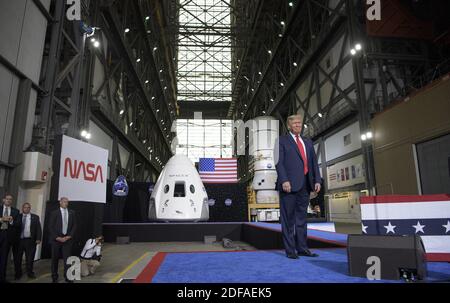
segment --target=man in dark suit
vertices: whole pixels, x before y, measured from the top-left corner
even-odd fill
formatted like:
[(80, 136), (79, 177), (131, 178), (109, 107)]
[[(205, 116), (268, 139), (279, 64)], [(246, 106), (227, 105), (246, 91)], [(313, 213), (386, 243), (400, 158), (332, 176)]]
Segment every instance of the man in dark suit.
[(61, 252), (64, 262), (64, 273), (66, 282), (74, 282), (67, 278), (67, 271), (69, 267), (67, 264), (67, 260), (71, 255), (74, 235), (75, 236), (77, 227), (75, 215), (74, 211), (68, 209), (69, 199), (63, 196), (59, 201), (60, 207), (51, 213), (49, 223), (49, 237), (52, 248), (52, 263), (51, 267), (52, 275), (52, 281), (57, 284), (58, 280), (58, 267), (59, 259)]
[[(11, 247), (13, 248), (13, 252), (14, 260), (16, 261), (18, 254), (18, 241), (17, 237), (20, 226), (20, 222), (18, 219), (19, 213), (18, 209), (12, 207), (13, 199), (12, 195), (6, 194), (3, 199), (3, 204), (0, 208), (0, 283), (6, 283), (6, 274), (7, 264), (9, 252)], [(17, 277), (17, 270), (16, 272), (16, 279)]]
[(42, 235), (42, 230), (39, 216), (31, 213), (31, 207), (30, 203), (24, 203), (22, 206), (22, 214), (19, 215), (18, 219), (21, 223), (20, 246), (19, 245), (18, 262), (17, 267), (19, 272), (15, 274), (20, 278), (22, 275), (22, 261), (23, 253), (25, 253), (26, 261), (26, 268), (28, 277), (34, 279), (36, 278), (35, 274), (33, 270), (34, 260), (37, 245), (41, 243)]
[(303, 118), (299, 115), (295, 115), (288, 118), (287, 123), (290, 133), (284, 136), (280, 136), (278, 146), (279, 150), (276, 168), (278, 176), (277, 183), (277, 188), (280, 192), (280, 210), (283, 241), (287, 257), (294, 259), (298, 259), (298, 255), (302, 255), (310, 257), (317, 257), (318, 255), (310, 251), (307, 246), (307, 226), (306, 221), (310, 192), (314, 191), (319, 193), (321, 186), (320, 182), (321, 178), (317, 161), (312, 141), (301, 136), (300, 135), (303, 125)]

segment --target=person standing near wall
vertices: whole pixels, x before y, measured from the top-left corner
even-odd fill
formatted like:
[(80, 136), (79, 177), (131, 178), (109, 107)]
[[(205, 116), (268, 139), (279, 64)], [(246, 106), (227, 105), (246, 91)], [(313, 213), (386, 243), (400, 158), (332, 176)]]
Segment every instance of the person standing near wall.
[[(5, 194), (2, 205), (0, 208), (0, 283), (6, 283), (6, 274), (8, 257), (10, 249), (12, 248), (15, 266), (18, 263), (18, 231), (20, 227), (20, 222), (18, 219), (19, 214), (19, 210), (12, 206), (13, 198), (11, 194)], [(18, 270), (16, 266), (16, 280), (17, 278)]]
[(77, 225), (74, 211), (68, 209), (69, 203), (69, 199), (66, 197), (62, 197), (59, 202), (60, 206), (57, 210), (53, 211), (50, 215), (49, 226), (50, 243), (52, 247), (52, 260), (51, 265), (52, 279), (53, 283), (58, 283), (58, 267), (59, 259), (61, 252), (64, 262), (64, 269), (65, 281), (69, 283), (74, 282), (67, 278), (67, 271), (69, 267), (67, 264), (67, 260), (71, 255), (75, 234), (76, 236)]
[(36, 250), (37, 245), (41, 244), (42, 236), (42, 230), (39, 216), (31, 213), (31, 207), (30, 203), (25, 202), (22, 206), (22, 214), (19, 215), (18, 220), (21, 224), (20, 243), (19, 248), (18, 259), (19, 263), (18, 265), (19, 271), (18, 273), (19, 279), (22, 275), (22, 257), (25, 252), (27, 276), (32, 279), (36, 278), (35, 274), (33, 270), (34, 261)]

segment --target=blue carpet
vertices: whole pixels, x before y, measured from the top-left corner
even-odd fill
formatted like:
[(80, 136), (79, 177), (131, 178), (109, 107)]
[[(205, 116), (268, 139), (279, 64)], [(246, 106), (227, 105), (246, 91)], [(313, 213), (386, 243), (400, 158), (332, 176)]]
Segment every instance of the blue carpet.
[[(347, 239), (348, 235), (347, 234), (343, 234), (331, 232), (316, 230), (308, 229), (308, 236), (322, 239), (330, 241), (337, 242), (343, 245), (347, 245)], [(272, 223), (258, 222), (256, 223), (245, 223), (253, 226), (265, 228), (281, 232), (281, 224)]]
[[(169, 253), (153, 278), (152, 283), (378, 283), (394, 283), (399, 281), (370, 281), (366, 279), (348, 276), (348, 271), (346, 249), (336, 249), (313, 250), (321, 255), (317, 258), (308, 258), (304, 257), (297, 260), (287, 259), (283, 251), (222, 252), (192, 253)], [(428, 281), (450, 280), (450, 263), (428, 263)]]

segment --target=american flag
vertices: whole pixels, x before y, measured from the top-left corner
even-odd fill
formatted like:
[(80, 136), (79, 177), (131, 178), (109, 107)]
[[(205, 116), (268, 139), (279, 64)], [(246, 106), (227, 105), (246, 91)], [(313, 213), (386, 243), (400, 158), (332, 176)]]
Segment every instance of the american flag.
[(237, 172), (237, 158), (199, 158), (199, 174), (204, 184), (205, 183), (238, 183)]

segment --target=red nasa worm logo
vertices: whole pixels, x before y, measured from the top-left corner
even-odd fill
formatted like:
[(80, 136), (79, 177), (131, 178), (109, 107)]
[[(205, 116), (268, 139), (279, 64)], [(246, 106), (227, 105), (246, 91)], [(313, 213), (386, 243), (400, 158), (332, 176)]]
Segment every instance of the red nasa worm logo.
[(82, 173), (82, 177), (86, 181), (93, 182), (97, 182), (98, 176), (100, 176), (101, 183), (104, 183), (103, 179), (102, 166), (91, 163), (85, 164), (85, 161), (72, 160), (71, 158), (67, 157), (64, 162), (64, 177), (67, 177), (70, 172), (70, 178), (75, 179), (80, 179), (80, 174)]

